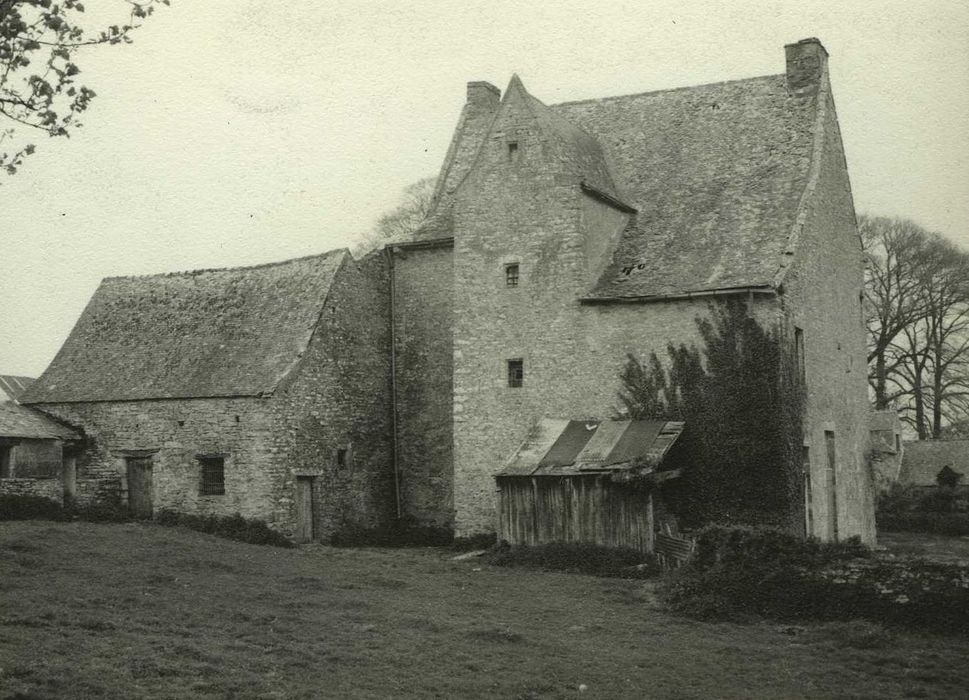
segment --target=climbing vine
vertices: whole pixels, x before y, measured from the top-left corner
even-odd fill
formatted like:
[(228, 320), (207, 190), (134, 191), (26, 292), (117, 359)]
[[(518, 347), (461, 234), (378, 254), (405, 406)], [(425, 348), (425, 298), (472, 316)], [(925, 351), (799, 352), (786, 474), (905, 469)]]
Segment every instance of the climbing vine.
[(644, 363), (631, 353), (620, 376), (621, 388), (619, 397), (631, 419), (683, 420), (687, 424), (678, 449), (683, 475), (668, 492), (670, 504), (684, 525), (695, 526), (716, 522), (768, 524), (794, 530), (802, 529), (802, 442), (803, 386), (795, 358), (793, 341), (782, 328), (764, 329), (749, 313), (743, 302), (722, 302), (711, 307), (710, 317), (696, 319), (702, 347), (668, 344), (666, 364), (653, 352)]

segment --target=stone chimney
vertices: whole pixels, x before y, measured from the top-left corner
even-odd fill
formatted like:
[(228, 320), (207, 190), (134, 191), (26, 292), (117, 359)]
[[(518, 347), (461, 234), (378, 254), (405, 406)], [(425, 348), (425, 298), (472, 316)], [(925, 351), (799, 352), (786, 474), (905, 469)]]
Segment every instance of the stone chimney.
[(808, 38), (785, 46), (787, 83), (790, 90), (794, 92), (809, 92), (817, 89), (826, 66), (828, 54), (821, 42), (816, 38)]

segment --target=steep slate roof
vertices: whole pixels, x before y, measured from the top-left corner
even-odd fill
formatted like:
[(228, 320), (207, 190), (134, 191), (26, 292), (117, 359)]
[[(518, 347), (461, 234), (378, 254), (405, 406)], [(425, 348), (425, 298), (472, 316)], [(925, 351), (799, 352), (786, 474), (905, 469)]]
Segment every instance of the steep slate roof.
[(116, 277), (104, 279), (52, 364), (22, 398), (24, 403), (38, 403), (230, 396), (255, 396), (271, 393), (282, 378), (293, 368), (308, 344), (337, 271), (348, 255), (344, 249), (323, 254), (254, 267), (186, 272), (138, 277)]
[[(809, 178), (815, 146), (819, 139), (818, 100), (827, 98), (826, 75), (821, 76), (821, 89), (791, 93), (785, 73), (734, 81), (546, 106), (527, 92), (515, 76), (508, 88), (522, 91), (541, 125), (558, 135), (572, 154), (576, 170), (585, 174), (586, 183), (636, 210), (623, 234), (613, 260), (586, 298), (595, 299), (667, 297), (702, 292), (774, 287)], [(435, 238), (450, 234), (449, 201), (445, 201), (414, 237)]]
[(59, 439), (67, 440), (80, 438), (78, 434), (35, 409), (19, 405), (16, 401), (17, 397), (35, 380), (31, 378), (11, 375), (0, 375), (0, 438)]
[(589, 297), (647, 297), (736, 288), (770, 286), (777, 274), (809, 175), (814, 138), (817, 94), (800, 96), (789, 93), (785, 74), (708, 85), (556, 105), (551, 108), (597, 137), (627, 200), (638, 212), (624, 233), (612, 265), (608, 267)]
[(969, 483), (969, 440), (960, 439), (938, 440), (906, 441), (898, 480), (901, 485), (926, 486), (937, 486), (936, 476), (943, 467), (948, 466), (963, 477), (961, 484)]

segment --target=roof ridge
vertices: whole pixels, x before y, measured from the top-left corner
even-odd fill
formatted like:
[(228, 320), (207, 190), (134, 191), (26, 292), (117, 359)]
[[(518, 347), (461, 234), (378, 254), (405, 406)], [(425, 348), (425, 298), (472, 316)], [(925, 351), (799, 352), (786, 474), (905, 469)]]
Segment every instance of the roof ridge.
[(224, 272), (259, 269), (279, 266), (315, 258), (324, 259), (339, 253), (349, 253), (349, 248), (343, 247), (320, 253), (253, 265), (215, 268), (204, 268), (137, 275), (115, 275), (104, 277), (101, 281), (114, 280), (128, 280), (185, 276), (191, 276), (213, 272)]
[(624, 99), (635, 97), (688, 90), (761, 80), (784, 77), (786, 74), (770, 74), (745, 78), (721, 81), (654, 90), (595, 98), (589, 98), (578, 100), (573, 100), (546, 105), (551, 108)]

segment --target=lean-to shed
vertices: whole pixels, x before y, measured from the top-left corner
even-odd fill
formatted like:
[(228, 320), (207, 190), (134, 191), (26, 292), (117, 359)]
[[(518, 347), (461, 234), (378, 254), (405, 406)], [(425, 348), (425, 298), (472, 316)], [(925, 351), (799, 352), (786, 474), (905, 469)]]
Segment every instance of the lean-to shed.
[(525, 440), (496, 478), (499, 494), (499, 538), (511, 544), (533, 545), (554, 542), (578, 542), (653, 551), (656, 526), (656, 485), (679, 474), (679, 470), (666, 468), (664, 461), (685, 426), (680, 422), (636, 420), (594, 421), (543, 418), (532, 428)]

